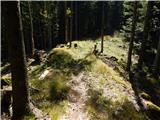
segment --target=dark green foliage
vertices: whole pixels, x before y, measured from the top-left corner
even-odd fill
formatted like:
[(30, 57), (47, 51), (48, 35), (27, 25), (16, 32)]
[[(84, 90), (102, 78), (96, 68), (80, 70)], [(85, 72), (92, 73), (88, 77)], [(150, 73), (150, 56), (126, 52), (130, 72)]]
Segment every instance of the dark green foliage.
[[(122, 31), (126, 40), (129, 40), (131, 31), (132, 20), (133, 12), (133, 3), (135, 2), (125, 1), (123, 4), (123, 24)], [(143, 26), (145, 13), (146, 9), (146, 2), (142, 1), (138, 1), (138, 7), (137, 12), (138, 10), (137, 20), (136, 35), (135, 34), (136, 41), (142, 37)]]

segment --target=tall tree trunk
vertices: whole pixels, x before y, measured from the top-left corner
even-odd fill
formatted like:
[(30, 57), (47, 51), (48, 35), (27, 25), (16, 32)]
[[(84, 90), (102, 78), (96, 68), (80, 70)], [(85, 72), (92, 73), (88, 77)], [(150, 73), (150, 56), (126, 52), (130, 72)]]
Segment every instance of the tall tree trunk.
[(67, 9), (67, 1), (65, 1), (65, 40), (68, 44), (68, 22)]
[(157, 53), (155, 58), (153, 68), (154, 66), (153, 71), (153, 72), (156, 78), (157, 78), (159, 73), (160, 73), (160, 68), (159, 70), (160, 66), (160, 35), (159, 37), (159, 41), (157, 49)]
[[(43, 44), (44, 47), (44, 50), (48, 49), (47, 48), (47, 36), (46, 32), (47, 34), (47, 29), (46, 18), (44, 18), (44, 24), (43, 31), (44, 37), (43, 35), (44, 39), (43, 37), (44, 44), (43, 42), (44, 46)], [(48, 1), (44, 1), (44, 7), (43, 11), (44, 13), (47, 9), (47, 7), (46, 2)]]
[(39, 20), (38, 22), (38, 27), (37, 27), (39, 30), (39, 38), (40, 44), (39, 42), (40, 46), (40, 49), (43, 49), (44, 47), (43, 41), (44, 42), (43, 36), (42, 32), (43, 34), (43, 30), (41, 26), (41, 22)]
[(146, 48), (146, 45), (148, 37), (149, 30), (150, 20), (151, 10), (152, 4), (151, 3), (153, 2), (149, 1), (148, 2), (147, 9), (145, 17), (144, 26), (143, 35), (143, 39), (141, 45), (140, 53), (138, 63), (138, 67), (141, 71), (142, 68), (144, 56)]
[[(12, 85), (13, 103), (12, 102), (13, 110), (13, 114), (12, 119), (15, 120), (20, 120), (23, 115), (29, 112), (30, 112), (29, 104), (29, 100), (28, 85), (27, 78), (26, 59), (25, 50), (23, 34), (22, 23), (20, 9), (20, 2), (13, 1), (11, 2), (5, 2), (6, 4), (7, 12), (6, 10), (7, 18), (6, 20), (7, 24), (7, 34), (9, 42), (11, 66), (12, 81)], [(12, 19), (12, 23), (11, 21)]]
[(78, 38), (78, 16), (77, 5), (77, 1), (75, 1), (75, 40), (79, 39)]
[(73, 15), (73, 2), (71, 0), (71, 10), (70, 23), (70, 42), (69, 47), (73, 46), (72, 45), (72, 27)]
[(102, 17), (101, 30), (101, 53), (103, 53), (103, 49), (104, 35), (104, 1), (102, 1)]
[(130, 69), (132, 62), (132, 51), (134, 42), (135, 32), (136, 27), (137, 15), (137, 1), (135, 1), (134, 4), (134, 10), (132, 24), (131, 36), (130, 41), (128, 55), (127, 68), (126, 67), (127, 71), (130, 71)]
[(51, 19), (49, 17), (51, 7), (50, 6), (48, 2), (48, 13), (47, 17), (48, 27), (48, 49), (51, 49), (52, 47), (52, 37), (51, 26), (52, 22), (51, 24)]
[(31, 34), (31, 51), (32, 57), (34, 55), (35, 43), (34, 42), (33, 29), (33, 23), (32, 16), (31, 3), (32, 2), (28, 1), (28, 5), (30, 18), (30, 22)]

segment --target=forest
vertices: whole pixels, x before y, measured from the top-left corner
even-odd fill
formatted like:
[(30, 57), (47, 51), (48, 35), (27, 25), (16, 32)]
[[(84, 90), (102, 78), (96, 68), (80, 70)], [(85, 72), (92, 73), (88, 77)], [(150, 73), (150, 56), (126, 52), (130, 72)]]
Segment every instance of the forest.
[(1, 1), (1, 82), (1, 119), (4, 120), (160, 120), (160, 1), (82, 1), (4, 1)]

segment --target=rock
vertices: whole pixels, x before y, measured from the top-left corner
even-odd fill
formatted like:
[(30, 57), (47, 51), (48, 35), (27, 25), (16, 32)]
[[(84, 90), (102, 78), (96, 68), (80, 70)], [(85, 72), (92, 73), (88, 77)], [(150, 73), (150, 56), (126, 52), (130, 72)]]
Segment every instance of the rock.
[(45, 70), (41, 75), (39, 78), (39, 80), (42, 80), (48, 75), (49, 71), (50, 70)]

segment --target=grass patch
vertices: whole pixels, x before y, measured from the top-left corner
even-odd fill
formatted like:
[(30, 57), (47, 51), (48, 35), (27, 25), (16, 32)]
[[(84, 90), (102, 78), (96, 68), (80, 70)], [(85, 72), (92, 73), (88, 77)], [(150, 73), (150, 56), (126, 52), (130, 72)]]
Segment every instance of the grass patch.
[(30, 115), (26, 115), (21, 119), (24, 120), (35, 120), (36, 119), (34, 114), (28, 114)]
[(145, 116), (141, 113), (136, 111), (132, 103), (131, 103), (125, 98), (121, 99), (123, 100), (113, 102), (113, 101), (109, 99), (107, 101), (107, 98), (103, 97), (103, 94), (101, 90), (90, 90), (89, 92), (90, 98), (87, 104), (87, 109), (91, 117), (91, 119), (96, 120), (128, 120), (145, 120)]
[(44, 105), (40, 108), (45, 111), (47, 114), (48, 112), (48, 114), (51, 118), (53, 120), (59, 120), (60, 117), (63, 113), (64, 115), (64, 113), (68, 106), (68, 101), (64, 100), (65, 101), (61, 101), (58, 103), (54, 103), (46, 102), (45, 105)]
[(62, 69), (69, 66), (70, 65), (74, 63), (74, 60), (72, 56), (69, 52), (70, 51), (64, 48), (55, 48), (57, 49), (53, 49), (49, 54), (47, 58), (47, 65), (52, 67), (55, 68)]
[(104, 63), (104, 62), (97, 58), (96, 57), (95, 55), (88, 55), (86, 59), (86, 60), (90, 62), (90, 64), (86, 65), (86, 70), (91, 72), (96, 73), (106, 76), (111, 79), (115, 80), (116, 82), (125, 86), (126, 87), (130, 87), (129, 84), (126, 83), (126, 81), (124, 81), (122, 77), (121, 78), (118, 72), (117, 74), (117, 72), (113, 70), (114, 69), (110, 67)]
[(55, 78), (57, 79), (54, 78), (50, 84), (49, 91), (49, 99), (52, 101), (57, 101), (67, 99), (67, 97), (70, 87), (66, 85), (65, 81), (59, 77)]
[(41, 68), (40, 69), (37, 75), (31, 77), (30, 84), (32, 86), (39, 91), (32, 94), (31, 95), (32, 102), (40, 109), (41, 109), (45, 112), (49, 114), (52, 119), (53, 120), (58, 120), (58, 119), (60, 115), (63, 111), (65, 106), (64, 101), (67, 101), (67, 96), (69, 91), (69, 87), (66, 84), (66, 83), (70, 78), (70, 73), (69, 75), (67, 71), (60, 71), (62, 70), (52, 68), (50, 71), (49, 76), (46, 76), (43, 80), (39, 80), (38, 77), (41, 72), (45, 70)]
[(43, 65), (39, 65), (30, 73), (31, 77), (35, 77), (34, 76), (39, 74), (48, 67), (47, 66), (46, 64), (41, 64)]

